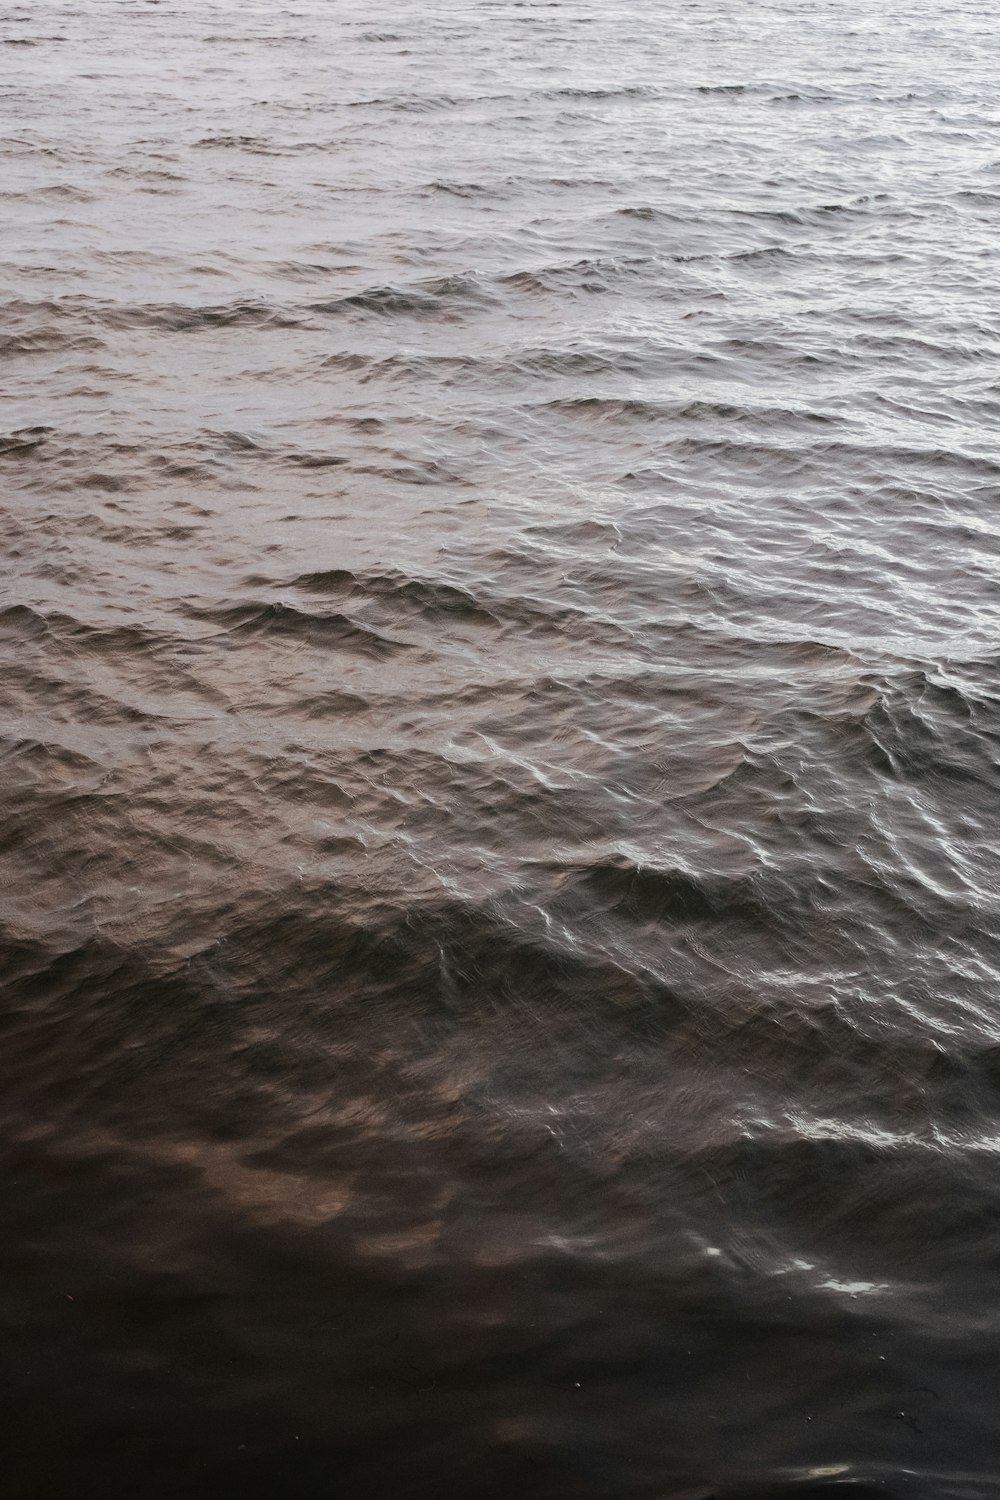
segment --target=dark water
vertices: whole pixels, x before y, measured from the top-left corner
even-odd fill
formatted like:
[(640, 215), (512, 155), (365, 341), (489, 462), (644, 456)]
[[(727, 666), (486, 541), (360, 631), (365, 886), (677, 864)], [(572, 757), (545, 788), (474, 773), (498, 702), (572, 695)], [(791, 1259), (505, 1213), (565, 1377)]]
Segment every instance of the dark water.
[(2, 834), (2, 1472), (5, 1497), (424, 1497), (433, 1500), (698, 1500), (708, 1496), (986, 1497), (1000, 1493), (1000, 592), (1000, 117), (997, 13), (986, 5), (704, 0), (217, 3), (8, 5), (2, 16)]

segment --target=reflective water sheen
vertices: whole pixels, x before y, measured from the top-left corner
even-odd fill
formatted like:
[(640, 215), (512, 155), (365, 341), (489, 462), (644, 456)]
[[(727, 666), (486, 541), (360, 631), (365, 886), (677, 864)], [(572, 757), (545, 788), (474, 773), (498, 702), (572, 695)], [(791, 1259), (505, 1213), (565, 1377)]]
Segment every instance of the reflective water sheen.
[(32, 2), (1, 17), (3, 354), (0, 885), (4, 1494), (9, 1497), (423, 1497), (444, 1500), (699, 1500), (709, 1496), (996, 1496), (1000, 1374), (1000, 592), (999, 36), (993, 7), (861, 0), (560, 0)]

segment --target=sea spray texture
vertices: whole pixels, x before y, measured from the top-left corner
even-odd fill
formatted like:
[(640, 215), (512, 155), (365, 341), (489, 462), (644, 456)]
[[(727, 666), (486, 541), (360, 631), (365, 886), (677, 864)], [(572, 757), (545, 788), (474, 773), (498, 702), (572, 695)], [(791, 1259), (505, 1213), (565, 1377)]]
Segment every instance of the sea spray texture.
[(1000, 35), (991, 8), (914, 3), (514, 3), (114, 3), (10, 5), (0, 20), (3, 360), (0, 853), (3, 1488), (8, 1499), (252, 1496), (580, 1500), (835, 1493), (979, 1499), (1000, 1491), (1000, 887), (998, 867)]

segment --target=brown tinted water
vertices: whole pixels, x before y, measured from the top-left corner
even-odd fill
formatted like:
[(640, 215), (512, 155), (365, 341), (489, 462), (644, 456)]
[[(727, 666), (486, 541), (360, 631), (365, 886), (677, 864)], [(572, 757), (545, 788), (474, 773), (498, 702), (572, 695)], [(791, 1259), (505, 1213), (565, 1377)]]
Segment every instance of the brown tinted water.
[(1000, 1258), (999, 481), (1000, 44), (993, 10), (971, 4), (621, 3), (76, 3), (8, 6), (0, 22), (2, 357), (0, 732), (3, 1489), (7, 1497), (432, 1497), (436, 1500), (695, 1500), (724, 1495), (984, 1497), (997, 1494)]

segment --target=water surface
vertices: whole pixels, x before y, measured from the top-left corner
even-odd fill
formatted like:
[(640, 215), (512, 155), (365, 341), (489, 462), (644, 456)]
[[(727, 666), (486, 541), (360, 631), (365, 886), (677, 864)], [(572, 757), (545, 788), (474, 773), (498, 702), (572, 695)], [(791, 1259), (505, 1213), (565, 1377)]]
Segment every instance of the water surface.
[(1000, 1311), (999, 446), (1000, 40), (989, 6), (782, 0), (208, 3), (39, 0), (0, 20), (3, 424), (0, 458), (0, 884), (4, 1490), (12, 1500), (281, 1496), (448, 1500), (673, 1500), (828, 1493), (967, 1500), (996, 1495)]

